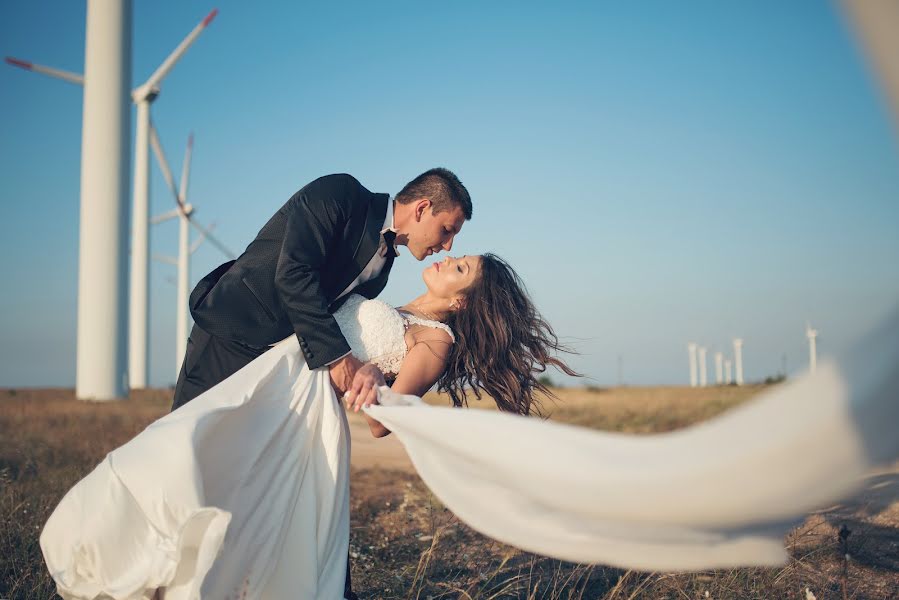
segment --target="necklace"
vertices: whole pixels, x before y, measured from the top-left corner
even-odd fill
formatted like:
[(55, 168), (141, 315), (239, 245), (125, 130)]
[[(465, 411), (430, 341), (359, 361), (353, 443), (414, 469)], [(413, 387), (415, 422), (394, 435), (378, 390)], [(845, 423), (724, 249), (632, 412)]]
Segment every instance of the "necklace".
[(413, 309), (417, 312), (422, 314), (431, 320), (438, 322), (442, 322), (442, 320), (437, 317), (434, 313), (424, 310), (420, 305), (413, 303), (406, 306)]

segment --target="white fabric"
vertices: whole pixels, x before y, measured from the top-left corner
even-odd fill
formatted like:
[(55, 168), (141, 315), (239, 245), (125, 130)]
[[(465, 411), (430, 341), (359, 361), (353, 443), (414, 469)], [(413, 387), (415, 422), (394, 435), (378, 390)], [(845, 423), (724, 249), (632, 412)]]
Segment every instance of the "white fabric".
[(349, 528), (348, 510), (349, 434), (345, 414), (331, 387), (327, 369), (308, 370), (295, 336), (291, 336), (214, 388), (157, 421), (125, 445), (107, 455), (106, 459), (64, 497), (44, 527), (40, 540), (45, 560), (63, 598), (146, 598), (158, 587), (166, 587), (166, 600), (202, 598), (342, 598)]
[(368, 300), (361, 296), (355, 294), (350, 296), (341, 308), (334, 316), (355, 357), (361, 361), (374, 363), (382, 372), (389, 374), (397, 374), (407, 351), (404, 338), (405, 323), (399, 312), (385, 302), (375, 299)]
[[(157, 587), (166, 587), (165, 600), (204, 598), (282, 599), (289, 598), (341, 599), (345, 580), (349, 530), (349, 473), (350, 439), (344, 410), (333, 391), (327, 369), (308, 370), (295, 335), (289, 337), (229, 378), (172, 413), (160, 418), (128, 443), (114, 451), (64, 497), (47, 522), (39, 540), (46, 563), (60, 595), (67, 599), (103, 598), (148, 599)], [(403, 358), (404, 322), (397, 312), (380, 301), (353, 296), (335, 313), (356, 355), (378, 359), (371, 354), (387, 347)]]
[(496, 539), (527, 550), (575, 562), (602, 563), (632, 569), (665, 571), (782, 564), (787, 560), (782, 537), (810, 511), (830, 505), (855, 491), (868, 468), (899, 457), (899, 314), (879, 332), (862, 341), (845, 360), (821, 363), (817, 372), (771, 390), (756, 400), (707, 422), (672, 433), (644, 436), (599, 432), (496, 412), (430, 407), (413, 398), (381, 389), (381, 405), (365, 410), (399, 436), (423, 480), (446, 505), (472, 527)]
[(355, 294), (348, 298), (342, 308), (334, 316), (354, 354), (360, 361), (373, 363), (386, 375), (394, 375), (398, 373), (407, 351), (404, 335), (407, 325), (414, 324), (443, 330), (455, 341), (452, 330), (445, 323), (421, 318), (404, 311), (399, 311), (382, 301), (375, 299), (367, 299)]
[(455, 336), (451, 328), (444, 323), (419, 317), (405, 311), (401, 311), (401, 315), (407, 324), (411, 324), (420, 325), (433, 328), (440, 329), (447, 333), (450, 337), (452, 342), (455, 343)]

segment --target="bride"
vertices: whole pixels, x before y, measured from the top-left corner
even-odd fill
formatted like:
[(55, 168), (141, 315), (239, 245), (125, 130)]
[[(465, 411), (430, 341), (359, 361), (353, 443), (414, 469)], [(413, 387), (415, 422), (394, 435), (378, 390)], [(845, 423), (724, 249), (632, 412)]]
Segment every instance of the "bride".
[[(153, 424), (129, 442), (114, 451), (66, 494), (47, 522), (39, 541), (48, 567), (63, 598), (242, 598), (343, 598), (349, 531), (349, 470), (350, 440), (345, 413), (326, 369), (307, 369), (295, 335), (289, 337), (224, 381)], [(353, 295), (334, 315), (355, 356), (383, 371), (394, 393), (422, 396), (436, 383), (459, 406), (465, 404), (466, 389), (492, 397), (501, 410), (526, 416), (537, 411), (536, 394), (549, 392), (534, 375), (552, 365), (571, 375), (577, 374), (553, 354), (562, 349), (551, 327), (539, 316), (516, 273), (501, 258), (489, 254), (446, 259), (423, 270), (426, 293), (399, 309)], [(358, 410), (377, 403), (377, 391), (361, 394), (347, 393), (347, 409)], [(373, 436), (391, 433), (383, 424), (366, 414)]]

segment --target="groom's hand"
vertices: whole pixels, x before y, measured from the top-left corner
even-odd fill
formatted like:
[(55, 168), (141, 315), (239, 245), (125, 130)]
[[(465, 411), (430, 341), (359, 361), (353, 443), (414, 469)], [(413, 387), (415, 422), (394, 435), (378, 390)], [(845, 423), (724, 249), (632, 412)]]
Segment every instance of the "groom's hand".
[(354, 356), (349, 354), (329, 365), (329, 372), (332, 384), (336, 392), (341, 396), (351, 389), (356, 373), (364, 364)]
[(358, 412), (360, 408), (369, 406), (378, 402), (378, 387), (386, 384), (383, 374), (378, 368), (371, 364), (364, 364), (356, 373), (351, 387), (346, 394), (346, 403), (348, 411), (352, 410)]

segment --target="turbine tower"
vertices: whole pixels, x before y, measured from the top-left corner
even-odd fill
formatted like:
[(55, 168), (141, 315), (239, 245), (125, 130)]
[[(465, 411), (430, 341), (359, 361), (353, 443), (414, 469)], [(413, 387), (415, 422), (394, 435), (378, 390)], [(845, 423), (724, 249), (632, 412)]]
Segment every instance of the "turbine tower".
[(725, 385), (730, 385), (732, 382), (732, 359), (725, 359)]
[(689, 343), (688, 346), (689, 359), (690, 377), (690, 387), (697, 387), (697, 344), (693, 343)]
[[(159, 94), (161, 82), (200, 34), (217, 15), (218, 10), (214, 9), (196, 26), (146, 81), (131, 92), (131, 99), (137, 106), (137, 121), (134, 156), (134, 179), (131, 251), (128, 360), (131, 389), (146, 388), (148, 346), (148, 332), (149, 244), (148, 231), (149, 209), (149, 163), (148, 138), (150, 126), (150, 106)], [(12, 65), (65, 80), (83, 86), (85, 78), (81, 75), (6, 56), (6, 62)]]
[(719, 351), (715, 353), (714, 358), (715, 362), (716, 376), (716, 384), (720, 386), (723, 382), (723, 353)]
[(131, 58), (131, 29), (132, 13), (130, 0), (87, 0), (85, 70), (87, 82), (84, 86), (81, 159), (76, 383), (76, 397), (85, 400), (112, 400), (126, 397), (128, 388), (127, 357), (127, 289), (125, 285), (127, 270), (128, 174), (130, 135), (130, 108), (129, 93)]
[(149, 154), (150, 106), (160, 93), (160, 84), (176, 63), (217, 14), (215, 8), (199, 23), (146, 81), (132, 92), (132, 98), (137, 107), (134, 177), (134, 199), (132, 237), (130, 309), (131, 307), (129, 361), (132, 374), (132, 388), (139, 389), (146, 387), (147, 377), (148, 335), (149, 242), (148, 233), (149, 207)]
[(707, 349), (704, 347), (698, 347), (699, 363), (699, 383), (700, 387), (707, 387), (707, 362), (706, 357)]
[(817, 330), (811, 328), (811, 327), (807, 322), (806, 331), (806, 335), (808, 339), (809, 347), (809, 371), (813, 374), (816, 370), (817, 359), (816, 344), (816, 339), (818, 334)]
[(743, 340), (740, 338), (733, 339), (735, 371), (735, 378), (736, 384), (741, 386), (744, 382), (743, 375), (742, 348)]
[[(175, 209), (150, 220), (154, 225), (177, 217), (179, 221), (179, 250), (178, 257), (156, 256), (157, 260), (177, 265), (178, 270), (177, 281), (175, 367), (175, 379), (179, 374), (185, 353), (189, 332), (190, 256), (197, 250), (204, 239), (208, 239), (231, 260), (235, 254), (211, 234), (211, 229), (199, 224), (193, 216), (195, 208), (187, 202), (190, 167), (193, 145), (193, 135), (189, 135), (180, 182), (180, 188), (176, 187), (170, 168), (159, 141), (157, 130), (150, 124), (150, 143), (166, 182), (173, 195), (176, 205)], [(189, 237), (191, 225), (199, 231), (200, 236), (191, 246)]]

